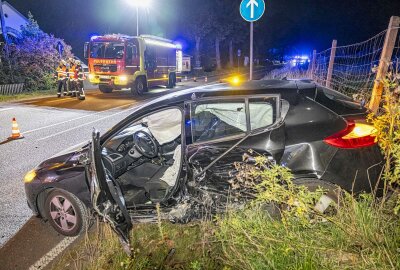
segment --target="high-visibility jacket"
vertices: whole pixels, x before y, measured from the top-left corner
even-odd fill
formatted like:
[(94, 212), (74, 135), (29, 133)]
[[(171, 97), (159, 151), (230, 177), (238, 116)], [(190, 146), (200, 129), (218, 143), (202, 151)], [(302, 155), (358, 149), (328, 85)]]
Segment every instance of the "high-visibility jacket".
[(68, 71), (66, 66), (59, 66), (56, 70), (56, 75), (58, 80), (62, 80), (66, 78), (67, 77), (67, 73)]
[(70, 80), (74, 80), (75, 78), (75, 73), (76, 67), (75, 65), (71, 65), (69, 69), (68, 75), (69, 73), (69, 78)]
[(78, 80), (82, 81), (86, 79), (85, 76), (83, 69), (81, 65), (77, 65), (75, 68), (75, 79)]

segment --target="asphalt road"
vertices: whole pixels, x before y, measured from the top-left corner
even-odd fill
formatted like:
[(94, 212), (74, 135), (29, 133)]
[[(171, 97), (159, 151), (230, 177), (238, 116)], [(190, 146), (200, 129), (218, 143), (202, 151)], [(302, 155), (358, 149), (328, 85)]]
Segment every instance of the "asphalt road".
[[(151, 89), (149, 93), (139, 98), (134, 98), (128, 90), (116, 91), (110, 94), (104, 94), (96, 90), (88, 90), (86, 101), (80, 101), (75, 98), (67, 97), (62, 98), (48, 97), (10, 103), (0, 103), (0, 244), (0, 269), (27, 269), (51, 250), (69, 240), (59, 235), (46, 224), (33, 216), (26, 203), (23, 180), (24, 175), (42, 161), (66, 149), (71, 148), (90, 139), (93, 127), (103, 133), (130, 114), (131, 108), (141, 102), (165, 94), (169, 89), (161, 88)], [(11, 134), (11, 120), (14, 116), (25, 139), (13, 141), (7, 139)], [(199, 79), (198, 82), (189, 81), (178, 84), (177, 91), (205, 84), (204, 79)], [(39, 263), (34, 267), (29, 269), (42, 269)], [(212, 83), (212, 77), (207, 83)], [(259, 73), (258, 77), (264, 74)]]

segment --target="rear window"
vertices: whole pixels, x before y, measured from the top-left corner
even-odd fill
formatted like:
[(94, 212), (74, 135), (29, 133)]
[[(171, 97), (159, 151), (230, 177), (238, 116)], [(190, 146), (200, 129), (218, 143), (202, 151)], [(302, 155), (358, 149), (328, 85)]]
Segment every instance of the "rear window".
[(250, 98), (249, 101), (250, 120), (250, 124), (251, 130), (259, 129), (261, 128), (265, 128), (273, 124), (276, 120), (276, 114), (277, 108), (276, 110), (277, 99), (274, 97), (268, 97), (264, 98)]
[(317, 94), (315, 98), (315, 101), (339, 115), (362, 114), (369, 112), (365, 107), (362, 107), (360, 103), (356, 102), (351, 98), (343, 94), (333, 90), (322, 87), (317, 87)]

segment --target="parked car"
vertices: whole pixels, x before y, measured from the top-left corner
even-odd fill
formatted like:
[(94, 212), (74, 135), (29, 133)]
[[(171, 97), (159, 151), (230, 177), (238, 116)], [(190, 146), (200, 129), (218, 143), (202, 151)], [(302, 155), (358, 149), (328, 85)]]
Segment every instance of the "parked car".
[(49, 221), (56, 231), (67, 236), (78, 235), (88, 224), (88, 213), (92, 210), (109, 222), (126, 245), (133, 221), (143, 222), (157, 220), (156, 204), (161, 204), (161, 216), (177, 222), (186, 222), (201, 215), (201, 209), (207, 208), (216, 213), (224, 210), (231, 187), (229, 183), (235, 170), (233, 163), (242, 160), (242, 156), (250, 149), (292, 170), (296, 183), (313, 188), (320, 186), (328, 191), (322, 198), (322, 212), (335, 198), (334, 192), (337, 186), (352, 192), (371, 191), (377, 183), (382, 157), (374, 136), (372, 127), (364, 123), (367, 110), (340, 93), (318, 86), (309, 81), (264, 80), (248, 82), (238, 86), (219, 84), (173, 92), (132, 109), (132, 114), (102, 136), (94, 130), (92, 141), (81, 148), (46, 160), (25, 176), (25, 187), (29, 206), (37, 216)]

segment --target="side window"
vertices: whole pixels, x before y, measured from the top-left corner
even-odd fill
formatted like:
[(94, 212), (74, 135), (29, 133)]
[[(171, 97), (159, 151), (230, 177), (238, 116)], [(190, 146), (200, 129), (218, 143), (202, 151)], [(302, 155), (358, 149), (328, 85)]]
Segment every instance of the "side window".
[(133, 52), (133, 48), (134, 48), (132, 44), (128, 44), (127, 48), (126, 61), (127, 65), (132, 65)]
[(156, 54), (155, 49), (149, 46), (148, 46), (145, 51), (145, 68), (148, 70), (152, 70), (156, 69), (157, 65), (156, 58)]
[(191, 125), (192, 141), (193, 143), (218, 139), (229, 136), (239, 135), (247, 132), (245, 103), (244, 100), (236, 100), (234, 101), (215, 101), (195, 102), (191, 104), (191, 120), (190, 118)]
[(249, 100), (250, 122), (250, 126), (251, 130), (267, 127), (275, 123), (277, 116), (276, 111), (277, 113), (277, 98), (273, 97), (266, 97), (264, 98), (250, 98)]
[(133, 57), (136, 58), (138, 57), (138, 52), (136, 44), (135, 46), (134, 44), (132, 48), (133, 52)]

